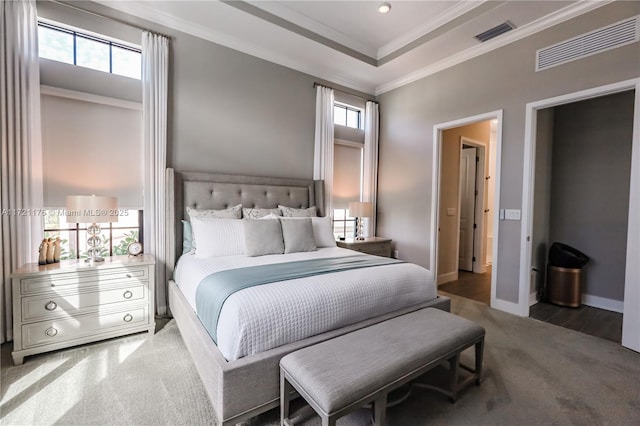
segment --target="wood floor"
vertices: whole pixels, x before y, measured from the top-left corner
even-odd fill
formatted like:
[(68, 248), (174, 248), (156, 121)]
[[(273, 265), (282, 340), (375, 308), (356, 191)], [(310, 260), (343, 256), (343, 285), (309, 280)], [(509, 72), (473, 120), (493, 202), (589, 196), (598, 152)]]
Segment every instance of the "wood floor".
[[(530, 307), (530, 317), (542, 321), (581, 332), (621, 344), (622, 332), (622, 314), (584, 305), (578, 308), (572, 308), (555, 305), (545, 301), (541, 301)], [(479, 274), (463, 271), (459, 271), (459, 279), (439, 286), (438, 290), (481, 302), (489, 305), (491, 290), (491, 269), (487, 273)]]
[(490, 304), (491, 288), (491, 267), (489, 267), (488, 272), (481, 274), (463, 271), (459, 271), (458, 280), (443, 284), (437, 287), (440, 290), (463, 297), (481, 302), (488, 305)]

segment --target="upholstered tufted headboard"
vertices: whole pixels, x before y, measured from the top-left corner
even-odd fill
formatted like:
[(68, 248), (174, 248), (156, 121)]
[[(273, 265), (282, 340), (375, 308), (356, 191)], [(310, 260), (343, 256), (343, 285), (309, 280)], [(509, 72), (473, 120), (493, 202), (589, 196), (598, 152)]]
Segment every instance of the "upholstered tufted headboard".
[(178, 172), (168, 167), (166, 174), (167, 232), (167, 246), (166, 262), (168, 269), (168, 277), (172, 277), (174, 265), (182, 251), (182, 219), (189, 220), (186, 211), (187, 206), (200, 209), (222, 209), (239, 204), (247, 208), (276, 208), (281, 205), (298, 208), (304, 208), (316, 205), (319, 216), (324, 216), (324, 198), (323, 181), (299, 179), (274, 178), (194, 172)]

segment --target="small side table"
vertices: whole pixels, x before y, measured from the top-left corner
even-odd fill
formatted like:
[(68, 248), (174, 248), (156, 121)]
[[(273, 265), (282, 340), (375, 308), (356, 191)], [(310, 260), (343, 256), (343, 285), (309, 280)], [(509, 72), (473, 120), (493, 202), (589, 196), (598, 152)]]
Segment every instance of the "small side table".
[(391, 257), (391, 239), (376, 237), (370, 237), (363, 240), (356, 240), (352, 238), (337, 242), (338, 247), (349, 249), (373, 255), (387, 257)]

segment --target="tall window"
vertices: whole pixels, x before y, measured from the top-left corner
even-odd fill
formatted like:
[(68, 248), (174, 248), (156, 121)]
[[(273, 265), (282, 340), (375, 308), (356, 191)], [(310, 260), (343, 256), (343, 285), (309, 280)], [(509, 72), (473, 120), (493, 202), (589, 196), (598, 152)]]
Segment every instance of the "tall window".
[(362, 110), (356, 107), (351, 106), (344, 104), (338, 103), (334, 103), (334, 124), (348, 127), (356, 129), (363, 129)]
[(42, 21), (38, 21), (38, 28), (39, 57), (85, 67), (136, 79), (141, 79), (141, 48), (120, 41), (110, 40), (108, 38), (94, 35), (69, 27)]
[[(45, 238), (61, 238), (61, 259), (87, 258), (87, 224), (68, 223), (63, 210), (55, 209), (48, 209), (44, 212), (45, 228)], [(103, 252), (99, 255), (104, 256), (127, 255), (127, 247), (134, 241), (141, 241), (141, 231), (143, 224), (142, 210), (124, 210), (118, 217), (118, 222), (102, 224), (100, 237), (102, 241)]]

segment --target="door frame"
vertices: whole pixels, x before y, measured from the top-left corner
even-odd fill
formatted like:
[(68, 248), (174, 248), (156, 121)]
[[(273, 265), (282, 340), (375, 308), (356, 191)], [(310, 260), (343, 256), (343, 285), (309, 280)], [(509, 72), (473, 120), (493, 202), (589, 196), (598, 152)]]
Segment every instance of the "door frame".
[(633, 350), (640, 352), (640, 264), (633, 256), (640, 252), (640, 78), (636, 78), (533, 102), (526, 105), (525, 139), (523, 173), (523, 196), (521, 234), (521, 246), (518, 308), (520, 316), (529, 316), (530, 285), (532, 261), (531, 256), (532, 248), (531, 237), (533, 230), (533, 214), (535, 173), (536, 125), (538, 110), (631, 90), (635, 90), (634, 114), (632, 140), (632, 152), (627, 239), (627, 246), (624, 296), (622, 345)]
[(438, 273), (437, 257), (439, 234), (439, 213), (441, 158), (443, 132), (449, 129), (490, 120), (497, 120), (495, 143), (490, 145), (490, 156), (495, 159), (495, 176), (491, 176), (494, 186), (494, 205), (488, 207), (494, 210), (493, 220), (494, 242), (492, 249), (492, 263), (491, 294), (490, 307), (496, 307), (500, 302), (496, 299), (497, 275), (499, 260), (498, 256), (499, 226), (499, 217), (498, 213), (500, 202), (501, 162), (503, 115), (503, 109), (493, 111), (437, 124), (433, 128), (433, 160), (431, 214), (431, 246), (430, 263), (434, 279), (437, 283)]

